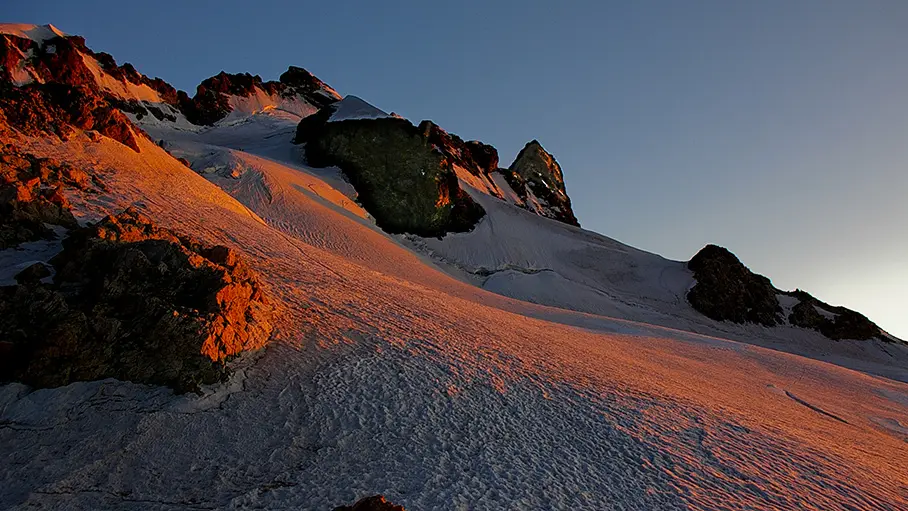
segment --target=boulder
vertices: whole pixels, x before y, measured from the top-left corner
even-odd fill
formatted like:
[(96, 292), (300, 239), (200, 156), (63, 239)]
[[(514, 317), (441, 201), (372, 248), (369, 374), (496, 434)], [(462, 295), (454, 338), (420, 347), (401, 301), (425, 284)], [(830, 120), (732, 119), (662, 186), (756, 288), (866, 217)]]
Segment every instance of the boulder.
[(0, 338), (7, 342), (7, 355), (0, 363), (0, 381), (18, 381), (36, 387), (55, 387), (78, 381), (114, 378), (141, 383), (167, 385), (180, 392), (198, 389), (198, 385), (223, 381), (228, 375), (227, 360), (242, 352), (262, 347), (271, 334), (271, 310), (258, 277), (235, 251), (226, 247), (209, 247), (160, 227), (134, 209), (106, 218), (94, 225), (77, 230), (63, 241), (64, 250), (50, 261), (56, 271), (52, 284), (42, 284), (32, 279), (18, 285), (0, 288)]

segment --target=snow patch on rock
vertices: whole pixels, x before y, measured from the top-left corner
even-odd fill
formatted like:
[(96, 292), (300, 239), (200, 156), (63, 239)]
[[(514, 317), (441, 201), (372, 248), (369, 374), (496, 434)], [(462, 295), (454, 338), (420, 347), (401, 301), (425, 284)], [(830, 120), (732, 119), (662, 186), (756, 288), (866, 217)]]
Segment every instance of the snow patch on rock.
[(391, 117), (390, 115), (356, 96), (351, 95), (347, 95), (344, 99), (334, 105), (334, 111), (328, 122), (347, 120), (360, 119), (374, 119)]

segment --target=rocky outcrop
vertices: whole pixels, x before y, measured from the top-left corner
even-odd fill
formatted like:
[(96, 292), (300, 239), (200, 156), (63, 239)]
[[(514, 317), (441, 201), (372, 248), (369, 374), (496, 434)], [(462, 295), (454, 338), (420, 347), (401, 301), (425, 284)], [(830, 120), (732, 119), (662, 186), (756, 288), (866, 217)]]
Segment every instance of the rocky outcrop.
[(696, 284), (688, 293), (687, 299), (695, 309), (714, 320), (741, 323), (755, 323), (767, 326), (772, 326), (782, 323), (782, 310), (776, 296), (777, 291), (768, 278), (753, 273), (739, 261), (737, 257), (725, 248), (714, 245), (707, 245), (696, 254), (688, 263), (688, 268), (693, 271)]
[(523, 191), (522, 198), (527, 196), (526, 188), (532, 193), (539, 204), (539, 214), (558, 220), (571, 225), (580, 226), (573, 212), (570, 199), (566, 192), (562, 170), (560, 166), (551, 154), (546, 151), (537, 140), (532, 140), (523, 148), (509, 168), (510, 174), (505, 173), (505, 177), (513, 189), (519, 194)]
[(258, 278), (234, 250), (221, 246), (209, 247), (161, 228), (133, 209), (75, 232), (63, 242), (64, 250), (49, 262), (56, 270), (52, 284), (41, 284), (38, 269), (22, 278), (19, 285), (0, 288), (0, 352), (0, 381), (18, 381), (37, 387), (54, 387), (78, 381), (112, 378), (142, 383), (167, 385), (179, 391), (195, 390), (200, 384), (222, 381), (228, 374), (226, 361), (241, 352), (262, 347), (271, 334), (270, 308)]
[[(100, 89), (93, 75), (84, 62), (83, 54), (88, 52), (81, 37), (56, 37), (41, 43), (28, 39), (6, 35), (0, 38), (4, 80), (0, 81), (0, 112), (7, 125), (24, 134), (32, 136), (51, 135), (66, 141), (73, 129), (94, 130), (139, 152), (137, 137), (144, 136), (117, 107), (110, 97)], [(13, 82), (13, 74), (28, 72), (31, 78), (29, 84)], [(27, 72), (23, 67), (22, 59), (27, 59)]]
[(335, 508), (334, 511), (405, 511), (404, 507), (390, 503), (381, 494), (361, 499), (351, 506), (340, 506)]
[(425, 120), (419, 124), (418, 128), (431, 145), (444, 156), (450, 165), (459, 165), (475, 176), (487, 175), (498, 168), (498, 153), (494, 147), (477, 141), (464, 142), (459, 136), (446, 131), (431, 121)]
[(56, 235), (48, 225), (74, 228), (77, 224), (63, 191), (64, 187), (85, 190), (101, 184), (82, 171), (54, 160), (38, 158), (20, 151), (9, 144), (0, 148), (0, 249), (10, 248), (25, 242), (52, 238)]
[(359, 199), (366, 210), (375, 217), (377, 224), (387, 232), (416, 234), (422, 236), (441, 236), (449, 232), (461, 232), (471, 230), (485, 213), (460, 187), (452, 161), (435, 149), (425, 131), (413, 126), (408, 120), (389, 117), (374, 119), (356, 119), (328, 122), (333, 109), (326, 108), (302, 121), (297, 130), (296, 143), (306, 143), (306, 158), (310, 164), (318, 167), (339, 166), (357, 190)]
[[(570, 200), (565, 191), (562, 173), (559, 165), (550, 154), (545, 151), (536, 140), (526, 145), (509, 169), (499, 168), (499, 153), (493, 146), (477, 141), (464, 142), (460, 137), (444, 130), (430, 121), (423, 121), (418, 127), (437, 151), (441, 153), (450, 164), (459, 166), (486, 183), (494, 183), (492, 172), (500, 173), (511, 188), (520, 199), (515, 205), (545, 217), (557, 220), (571, 225), (580, 226), (572, 211)], [(487, 188), (490, 194), (504, 200), (508, 200), (494, 184)]]
[(291, 65), (286, 71), (280, 75), (278, 82), (265, 82), (273, 85), (283, 97), (301, 97), (318, 109), (334, 103), (340, 99), (339, 95), (327, 84), (303, 68)]
[(471, 158), (476, 165), (483, 173), (488, 174), (498, 169), (499, 161), (499, 155), (497, 149), (490, 145), (477, 141), (466, 141), (465, 147)]
[(892, 340), (883, 334), (882, 330), (865, 316), (855, 311), (843, 307), (833, 306), (817, 299), (808, 293), (800, 290), (783, 293), (796, 298), (800, 301), (794, 306), (788, 320), (793, 325), (818, 331), (827, 337), (834, 340), (848, 339), (861, 340), (867, 340), (875, 338), (888, 342)]
[[(132, 115), (139, 121), (149, 116), (161, 121), (176, 122), (179, 114), (183, 114), (190, 123), (210, 126), (231, 113), (230, 95), (245, 98), (260, 94), (270, 95), (275, 102), (301, 100), (318, 109), (341, 99), (333, 89), (303, 68), (292, 66), (275, 81), (264, 81), (258, 75), (220, 73), (203, 81), (193, 97), (176, 89), (160, 78), (150, 78), (139, 72), (130, 63), (119, 65), (111, 55), (89, 49), (83, 38), (76, 36), (59, 36), (40, 41), (9, 34), (0, 34), (0, 98), (13, 93), (12, 101), (5, 101), (6, 107), (15, 109), (14, 103), (22, 103), (16, 115), (7, 115), (14, 127), (29, 135), (40, 133), (62, 135), (54, 120), (81, 129), (98, 131), (137, 150), (137, 145), (132, 138), (141, 134), (137, 127), (135, 136), (126, 128), (131, 126), (123, 111)], [(123, 90), (145, 86), (156, 92), (160, 102), (141, 99), (129, 93), (116, 92), (117, 86), (111, 87), (108, 80), (103, 87), (95, 75), (99, 70), (88, 66), (93, 58), (106, 78), (123, 84)]]
[(92, 130), (121, 143), (139, 153), (138, 137), (145, 136), (115, 105), (88, 87), (74, 87), (58, 83), (32, 84), (21, 87), (5, 87), (0, 84), (0, 108), (9, 126), (24, 134), (32, 136), (54, 136), (64, 141), (69, 139), (74, 129), (86, 131)]
[(203, 81), (197, 88), (195, 96), (191, 98), (181, 90), (178, 94), (178, 106), (190, 122), (201, 125), (211, 125), (224, 118), (232, 111), (229, 102), (229, 96), (247, 97), (254, 96), (257, 88), (266, 94), (286, 98), (298, 97), (317, 108), (321, 108), (339, 100), (339, 96), (327, 85), (303, 68), (292, 66), (281, 75), (279, 81), (263, 81), (260, 76), (247, 73), (233, 74), (222, 72)]
[(115, 79), (125, 83), (127, 81), (139, 85), (143, 84), (148, 86), (159, 94), (163, 102), (173, 105), (178, 105), (178, 91), (172, 86), (161, 78), (150, 78), (143, 74), (137, 71), (133, 65), (129, 63), (118, 65), (113, 57), (109, 54), (102, 52), (94, 52), (86, 47), (84, 49), (86, 53), (92, 55), (98, 62), (104, 71)]
[[(829, 305), (800, 290), (789, 292), (776, 289), (768, 278), (750, 271), (736, 256), (726, 249), (713, 245), (707, 245), (691, 259), (687, 266), (693, 271), (697, 282), (687, 295), (687, 299), (696, 310), (715, 320), (739, 323), (753, 323), (770, 326), (789, 324), (793, 326), (815, 330), (834, 340), (848, 339), (865, 340), (876, 338), (888, 342), (893, 342), (879, 327), (862, 314), (847, 308)], [(787, 318), (783, 317), (783, 311), (777, 295), (786, 295), (797, 299)]]

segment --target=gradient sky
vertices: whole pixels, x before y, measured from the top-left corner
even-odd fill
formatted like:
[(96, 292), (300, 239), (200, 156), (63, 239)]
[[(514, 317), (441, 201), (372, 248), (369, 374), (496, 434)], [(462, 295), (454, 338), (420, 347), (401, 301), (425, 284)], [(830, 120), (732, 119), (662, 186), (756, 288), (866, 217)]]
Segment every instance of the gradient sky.
[(526, 141), (536, 138), (561, 162), (577, 216), (584, 227), (673, 259), (687, 260), (707, 242), (729, 247), (753, 270), (768, 275), (779, 288), (803, 288), (823, 300), (857, 309), (897, 336), (908, 337), (908, 1), (825, 0), (570, 2), (526, 1), (447, 2), (249, 1), (194, 2), (44, 1), (0, 6), (0, 17), (9, 22), (52, 23), (68, 33), (83, 35), (90, 47), (191, 92), (205, 78), (220, 71), (249, 72), (273, 80), (292, 63), (308, 69), (344, 94), (353, 94), (416, 121), (428, 118), (466, 139), (478, 139), (496, 146), (507, 166)]

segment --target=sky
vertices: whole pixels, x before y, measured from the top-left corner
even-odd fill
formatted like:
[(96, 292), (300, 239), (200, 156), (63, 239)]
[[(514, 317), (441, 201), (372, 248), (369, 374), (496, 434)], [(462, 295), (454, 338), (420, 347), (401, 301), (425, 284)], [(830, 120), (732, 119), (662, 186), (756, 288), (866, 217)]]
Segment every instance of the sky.
[(584, 227), (671, 259), (687, 260), (708, 242), (726, 246), (754, 271), (767, 275), (778, 288), (807, 290), (822, 300), (860, 310), (892, 334), (908, 340), (908, 58), (908, 1), (828, 0), (569, 2), (531, 1), (394, 2), (306, 1), (137, 2), (46, 0), (0, 6), (2, 21), (56, 25), (65, 32), (85, 36), (88, 45), (191, 93), (202, 79), (220, 72), (248, 72), (275, 80), (290, 64), (304, 67), (337, 89), (414, 120), (430, 119), (466, 139), (478, 139), (498, 147), (503, 165), (508, 165), (527, 141), (537, 138), (561, 163), (576, 215)]

